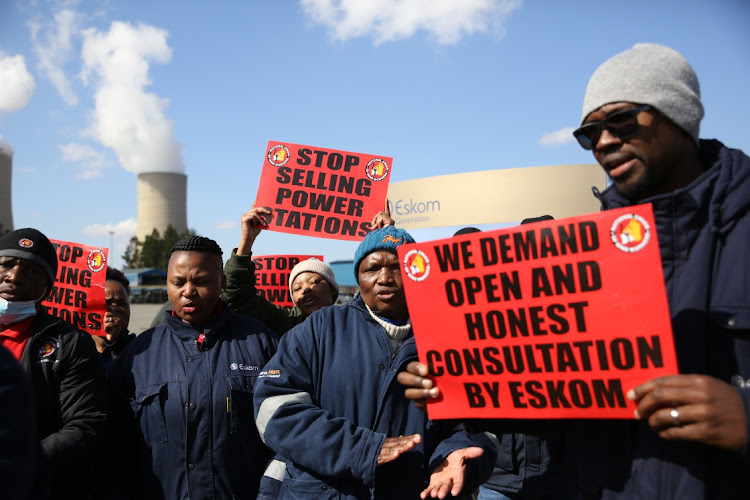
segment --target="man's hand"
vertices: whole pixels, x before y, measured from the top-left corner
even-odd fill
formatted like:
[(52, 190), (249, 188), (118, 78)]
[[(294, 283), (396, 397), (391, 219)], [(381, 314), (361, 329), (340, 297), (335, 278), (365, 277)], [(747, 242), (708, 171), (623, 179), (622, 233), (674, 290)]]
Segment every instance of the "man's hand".
[(417, 434), (412, 435), (387, 438), (384, 442), (377, 460), (376, 467), (395, 460), (403, 453), (413, 449), (422, 439), (421, 435)]
[(483, 449), (478, 447), (471, 447), (456, 450), (449, 455), (432, 473), (430, 477), (430, 485), (420, 493), (421, 500), (429, 497), (444, 499), (449, 493), (454, 496), (458, 495), (462, 491), (464, 484), (467, 460), (477, 458), (483, 455)]
[(649, 426), (664, 439), (695, 441), (739, 452), (743, 450), (747, 437), (745, 415), (742, 399), (737, 389), (725, 382), (707, 375), (673, 375), (652, 379), (629, 391), (627, 397), (637, 403), (636, 418), (648, 421)]
[(407, 364), (407, 371), (398, 373), (397, 378), (398, 382), (407, 387), (405, 394), (406, 399), (414, 401), (417, 408), (425, 412), (428, 400), (440, 398), (440, 392), (438, 388), (434, 386), (433, 380), (427, 377), (429, 372), (427, 366), (418, 362), (414, 361)]
[(254, 203), (248, 212), (242, 215), (241, 220), (241, 229), (242, 233), (240, 242), (237, 251), (237, 255), (249, 255), (252, 250), (252, 246), (256, 237), (260, 234), (261, 230), (267, 228), (273, 219), (273, 211), (268, 207), (256, 207)]
[(395, 221), (391, 218), (390, 211), (389, 203), (387, 198), (386, 198), (384, 210), (377, 213), (373, 218), (370, 225), (370, 229), (375, 230), (387, 226), (395, 225)]

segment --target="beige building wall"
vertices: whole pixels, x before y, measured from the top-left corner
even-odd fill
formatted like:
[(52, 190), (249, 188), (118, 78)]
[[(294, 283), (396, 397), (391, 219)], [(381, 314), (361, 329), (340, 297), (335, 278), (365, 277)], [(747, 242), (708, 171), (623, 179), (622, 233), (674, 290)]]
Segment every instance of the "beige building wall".
[(391, 215), (397, 226), (407, 229), (417, 229), (434, 227), (504, 223), (516, 223), (526, 218), (548, 214), (557, 219), (599, 211), (601, 205), (591, 192), (594, 185), (601, 191), (606, 187), (606, 175), (598, 164), (573, 164), (565, 165), (504, 169), (456, 174), (391, 183), (389, 187), (388, 196), (391, 207)]
[(152, 234), (154, 227), (163, 235), (164, 231), (170, 224), (179, 232), (185, 231), (187, 227), (186, 206), (187, 175), (178, 173), (151, 172), (138, 174), (138, 202), (136, 236), (142, 243), (146, 236)]
[(0, 143), (0, 222), (4, 230), (14, 230), (12, 208), (12, 152), (2, 147)]

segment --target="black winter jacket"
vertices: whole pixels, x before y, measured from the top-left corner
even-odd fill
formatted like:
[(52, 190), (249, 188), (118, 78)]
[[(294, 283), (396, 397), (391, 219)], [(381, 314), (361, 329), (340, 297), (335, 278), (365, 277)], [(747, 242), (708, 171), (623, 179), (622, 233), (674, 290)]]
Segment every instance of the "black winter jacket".
[(36, 396), (39, 435), (43, 451), (51, 471), (51, 498), (59, 499), (72, 498), (85, 498), (91, 484), (90, 467), (94, 460), (100, 459), (100, 451), (97, 434), (106, 427), (106, 403), (104, 370), (100, 356), (90, 335), (75, 328), (59, 319), (39, 311), (32, 324), (32, 331), (22, 353), (21, 364), (30, 377)]

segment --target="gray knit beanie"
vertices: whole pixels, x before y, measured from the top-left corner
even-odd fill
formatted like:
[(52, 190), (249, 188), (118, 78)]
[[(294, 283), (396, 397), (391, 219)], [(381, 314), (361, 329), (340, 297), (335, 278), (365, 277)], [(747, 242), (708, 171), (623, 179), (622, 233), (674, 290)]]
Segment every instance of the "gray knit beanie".
[(584, 99), (581, 123), (592, 112), (606, 104), (617, 102), (626, 102), (651, 105), (688, 133), (697, 144), (700, 124), (704, 111), (701, 103), (699, 83), (696, 74), (689, 63), (681, 54), (666, 46), (650, 43), (639, 43), (605, 61), (593, 74), (589, 81)]
[(290, 295), (294, 303), (292, 287), (294, 281), (298, 275), (307, 272), (313, 272), (323, 277), (329, 284), (333, 290), (333, 300), (335, 302), (339, 295), (339, 286), (335, 279), (335, 275), (333, 270), (329, 265), (314, 257), (302, 261), (294, 266), (289, 276), (289, 283)]

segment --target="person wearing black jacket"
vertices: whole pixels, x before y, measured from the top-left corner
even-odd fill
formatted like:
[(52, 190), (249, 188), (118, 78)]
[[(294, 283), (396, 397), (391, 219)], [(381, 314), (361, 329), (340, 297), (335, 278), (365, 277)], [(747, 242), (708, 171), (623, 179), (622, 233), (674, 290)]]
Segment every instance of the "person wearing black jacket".
[(40, 466), (42, 459), (41, 448), (36, 429), (36, 416), (31, 385), (24, 371), (12, 354), (0, 345), (0, 482), (3, 486), (3, 498), (7, 500), (23, 500), (47, 498), (47, 484), (45, 471)]
[(98, 457), (97, 434), (106, 426), (104, 371), (103, 366), (90, 335), (44, 312), (40, 304), (54, 283), (57, 267), (57, 257), (54, 247), (44, 234), (35, 229), (26, 228), (11, 232), (0, 238), (0, 343), (14, 354), (29, 376), (35, 394), (38, 419), (38, 431), (44, 456), (51, 475), (50, 498), (85, 498), (90, 488), (90, 465), (93, 457)]

